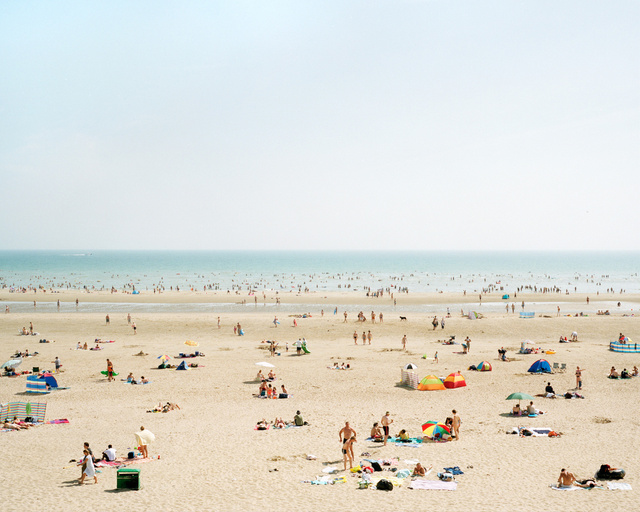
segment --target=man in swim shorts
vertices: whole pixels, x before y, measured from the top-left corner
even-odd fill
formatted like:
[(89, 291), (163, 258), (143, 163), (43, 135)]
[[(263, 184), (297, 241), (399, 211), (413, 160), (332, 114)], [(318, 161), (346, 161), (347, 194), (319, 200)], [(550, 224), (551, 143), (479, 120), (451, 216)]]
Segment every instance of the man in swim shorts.
[[(351, 438), (356, 436), (356, 431), (350, 427), (349, 423), (347, 420), (344, 427), (340, 430), (339, 435), (341, 440), (343, 444), (343, 449), (347, 448), (347, 446), (344, 446)], [(351, 456), (354, 457), (353, 452), (353, 448), (350, 444), (349, 446)]]
[(576, 480), (575, 476), (570, 472), (563, 468), (560, 475), (558, 479), (558, 486), (562, 488), (568, 488), (572, 487)]
[(382, 418), (380, 422), (383, 428), (383, 435), (384, 433), (383, 440), (383, 444), (385, 445), (387, 444), (387, 440), (389, 436), (389, 427), (391, 423), (395, 420), (389, 418), (389, 412), (388, 410)]

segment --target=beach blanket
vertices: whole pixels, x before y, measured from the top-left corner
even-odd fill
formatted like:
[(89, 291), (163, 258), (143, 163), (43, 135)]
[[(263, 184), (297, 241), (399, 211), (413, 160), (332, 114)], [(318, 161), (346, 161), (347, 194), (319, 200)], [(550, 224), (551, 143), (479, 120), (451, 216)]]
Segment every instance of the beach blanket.
[(453, 491), (457, 489), (457, 482), (452, 482), (436, 481), (417, 479), (408, 484), (408, 488), (413, 489), (438, 490), (449, 490)]
[(631, 485), (627, 483), (617, 482), (607, 482), (608, 489), (611, 490), (632, 490), (632, 489)]
[(551, 489), (559, 491), (569, 491), (584, 490), (587, 488), (583, 488), (575, 486), (567, 487), (560, 487), (556, 485), (551, 485)]
[(3, 404), (0, 408), (0, 420), (4, 421), (8, 419), (12, 420), (14, 416), (23, 421), (25, 418), (30, 417), (39, 422), (43, 422), (46, 414), (46, 403), (14, 402)]
[(115, 340), (107, 340), (103, 341), (103, 340), (96, 339), (95, 342), (98, 343), (115, 343)]
[(67, 419), (55, 419), (53, 420), (47, 421), (46, 424), (65, 424), (69, 423), (69, 420)]

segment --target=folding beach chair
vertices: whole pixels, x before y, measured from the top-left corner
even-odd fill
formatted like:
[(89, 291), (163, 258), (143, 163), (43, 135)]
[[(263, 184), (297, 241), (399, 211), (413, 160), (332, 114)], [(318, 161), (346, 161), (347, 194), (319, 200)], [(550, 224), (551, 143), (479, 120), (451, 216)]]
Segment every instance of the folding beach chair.
[(560, 371), (565, 372), (567, 367), (566, 363), (562, 363), (560, 369)]
[(559, 371), (559, 364), (558, 362), (554, 362), (553, 364), (553, 368), (554, 372), (557, 371)]

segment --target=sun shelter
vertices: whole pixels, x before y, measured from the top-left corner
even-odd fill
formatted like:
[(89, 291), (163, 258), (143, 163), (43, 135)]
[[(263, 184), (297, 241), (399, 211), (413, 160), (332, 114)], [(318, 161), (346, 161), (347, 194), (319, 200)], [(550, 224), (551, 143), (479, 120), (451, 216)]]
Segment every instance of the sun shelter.
[(417, 389), (425, 391), (425, 390), (429, 391), (436, 390), (444, 390), (446, 389), (442, 381), (437, 377), (433, 375), (429, 375), (422, 379), (418, 385)]
[(38, 376), (38, 380), (44, 381), (49, 388), (49, 389), (54, 390), (58, 388), (59, 387), (57, 381), (54, 376), (50, 373), (43, 373)]
[(176, 370), (188, 370), (189, 368), (186, 363), (187, 362), (183, 360), (176, 368)]
[(461, 374), (456, 372), (457, 373), (452, 373), (445, 378), (444, 382), (444, 386), (448, 389), (453, 389), (467, 386), (464, 378)]
[(37, 375), (28, 375), (26, 383), (26, 392), (33, 394), (47, 394), (51, 392), (47, 388), (47, 384), (45, 380), (41, 380)]
[(532, 364), (528, 371), (530, 373), (538, 373), (536, 374), (545, 373), (552, 373), (550, 363), (542, 358), (541, 360), (538, 360)]
[(44, 422), (46, 411), (46, 403), (37, 403), (11, 402), (13, 403), (3, 404), (0, 408), (0, 421), (12, 420), (15, 417), (22, 421), (29, 417), (38, 422)]
[(417, 366), (411, 363), (404, 366), (401, 370), (401, 383), (406, 386), (410, 387), (414, 389), (418, 389), (419, 381), (417, 371)]
[(489, 362), (485, 361), (483, 361), (476, 367), (478, 371), (492, 371), (492, 366)]
[(479, 317), (478, 316), (477, 312), (473, 311), (469, 311), (468, 314), (468, 318), (471, 320), (475, 320)]
[(429, 421), (422, 425), (423, 434), (430, 439), (437, 441), (446, 441), (451, 439), (451, 433), (450, 428), (446, 425), (442, 423), (434, 421)]

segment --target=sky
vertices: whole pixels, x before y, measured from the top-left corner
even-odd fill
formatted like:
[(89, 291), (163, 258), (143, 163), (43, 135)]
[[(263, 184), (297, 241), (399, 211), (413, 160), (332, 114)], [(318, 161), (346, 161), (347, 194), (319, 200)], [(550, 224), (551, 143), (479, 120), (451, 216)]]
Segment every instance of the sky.
[(477, 250), (640, 250), (640, 4), (636, 1), (454, 1), (448, 0), (330, 1), (30, 1), (0, 2), (0, 249)]

